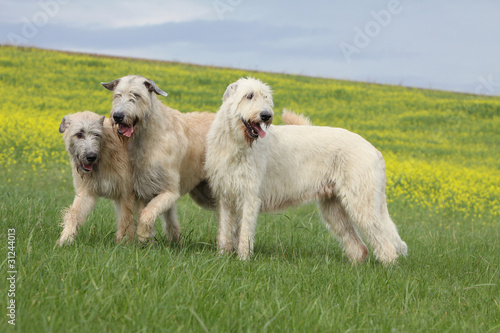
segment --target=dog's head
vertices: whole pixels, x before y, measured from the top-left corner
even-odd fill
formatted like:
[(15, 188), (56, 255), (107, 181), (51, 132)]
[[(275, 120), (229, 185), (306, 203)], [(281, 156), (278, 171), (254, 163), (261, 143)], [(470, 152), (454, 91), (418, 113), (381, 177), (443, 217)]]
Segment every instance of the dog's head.
[(134, 132), (134, 128), (142, 123), (148, 118), (153, 102), (154, 94), (161, 95), (166, 97), (167, 93), (162, 90), (151, 80), (138, 75), (130, 75), (112, 81), (107, 83), (100, 83), (107, 89), (113, 92), (113, 104), (111, 112), (111, 118), (114, 124), (118, 125), (118, 133), (126, 137), (131, 137)]
[(83, 176), (84, 174), (91, 173), (98, 164), (99, 160), (103, 137), (103, 125), (105, 117), (89, 111), (84, 111), (64, 116), (59, 127), (59, 132), (63, 134), (66, 148), (79, 173)]
[(242, 78), (228, 86), (223, 96), (223, 104), (220, 111), (227, 112), (226, 115), (232, 123), (234, 128), (239, 128), (243, 134), (246, 141), (250, 144), (256, 140), (265, 137), (268, 129), (272, 122), (274, 115), (273, 110), (273, 106), (272, 92), (269, 86), (257, 79), (250, 78)]

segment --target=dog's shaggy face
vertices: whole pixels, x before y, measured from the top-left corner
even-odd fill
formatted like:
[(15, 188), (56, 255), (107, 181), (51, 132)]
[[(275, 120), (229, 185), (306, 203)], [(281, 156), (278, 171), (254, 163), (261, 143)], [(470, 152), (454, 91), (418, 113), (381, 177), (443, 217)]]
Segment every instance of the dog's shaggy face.
[(167, 97), (167, 93), (161, 90), (152, 80), (136, 75), (129, 75), (115, 80), (108, 83), (101, 83), (105, 88), (113, 92), (113, 104), (111, 112), (111, 118), (114, 124), (118, 125), (118, 133), (127, 137), (131, 137), (134, 132), (134, 129), (146, 121), (151, 110), (153, 93)]
[(105, 117), (101, 116), (89, 111), (85, 111), (65, 116), (62, 121), (59, 128), (59, 132), (63, 133), (66, 149), (77, 168), (78, 173), (82, 175), (92, 172), (99, 162), (103, 133), (103, 124)]
[(274, 117), (273, 108), (272, 92), (269, 86), (257, 79), (249, 78), (242, 78), (228, 86), (223, 97), (223, 103), (221, 110), (227, 112), (226, 116), (231, 123), (231, 128), (239, 128), (247, 143), (251, 144), (253, 141), (266, 136), (266, 132)]

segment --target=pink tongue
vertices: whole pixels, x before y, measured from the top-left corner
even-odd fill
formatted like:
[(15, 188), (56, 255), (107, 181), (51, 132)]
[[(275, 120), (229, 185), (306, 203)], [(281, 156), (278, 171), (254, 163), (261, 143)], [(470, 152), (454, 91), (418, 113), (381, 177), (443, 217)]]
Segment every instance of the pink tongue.
[(261, 137), (259, 138), (264, 138), (266, 136), (266, 132), (261, 129), (260, 124), (256, 124), (254, 127), (254, 129), (259, 133), (257, 134)]
[(120, 125), (120, 130), (123, 136), (130, 137), (132, 135), (133, 131), (133, 126), (130, 126)]
[(93, 164), (83, 164), (84, 168), (89, 171), (92, 171), (93, 169)]

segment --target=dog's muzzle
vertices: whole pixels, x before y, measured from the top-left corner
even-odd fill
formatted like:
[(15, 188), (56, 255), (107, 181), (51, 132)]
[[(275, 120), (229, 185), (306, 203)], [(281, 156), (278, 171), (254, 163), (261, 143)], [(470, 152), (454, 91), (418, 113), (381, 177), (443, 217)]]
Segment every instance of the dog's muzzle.
[(130, 138), (134, 131), (134, 126), (136, 125), (137, 121), (136, 119), (131, 126), (124, 121), (126, 117), (124, 113), (120, 111), (113, 113), (113, 122), (118, 125), (118, 132), (119, 134)]
[(122, 123), (125, 117), (125, 114), (122, 112), (115, 112), (113, 115), (113, 119), (115, 123), (120, 124)]
[(266, 136), (266, 132), (262, 129), (261, 124), (266, 124), (264, 125), (269, 126), (271, 124), (272, 120), (272, 114), (268, 111), (262, 111), (259, 115), (261, 121), (246, 121), (245, 119), (241, 118), (241, 120), (246, 128), (248, 136), (253, 139), (257, 139), (258, 137), (263, 138)]
[(94, 165), (96, 162), (98, 157), (97, 153), (93, 152), (90, 152), (85, 155), (85, 161), (80, 163), (82, 164), (80, 166), (83, 172), (89, 172), (93, 171), (94, 167)]

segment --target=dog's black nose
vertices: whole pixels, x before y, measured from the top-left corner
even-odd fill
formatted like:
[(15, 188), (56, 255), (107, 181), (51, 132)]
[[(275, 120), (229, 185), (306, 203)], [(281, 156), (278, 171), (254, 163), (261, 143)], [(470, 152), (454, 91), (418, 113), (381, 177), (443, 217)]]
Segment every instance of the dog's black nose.
[(266, 122), (270, 119), (271, 119), (272, 116), (270, 112), (268, 111), (263, 111), (260, 113), (260, 117), (262, 121)]
[(116, 123), (120, 123), (124, 120), (125, 116), (123, 112), (117, 112), (113, 113), (113, 118)]
[(97, 154), (92, 152), (91, 153), (87, 153), (86, 156), (87, 161), (91, 162), (91, 163), (95, 161), (97, 158)]

